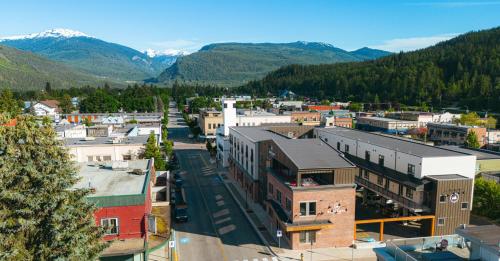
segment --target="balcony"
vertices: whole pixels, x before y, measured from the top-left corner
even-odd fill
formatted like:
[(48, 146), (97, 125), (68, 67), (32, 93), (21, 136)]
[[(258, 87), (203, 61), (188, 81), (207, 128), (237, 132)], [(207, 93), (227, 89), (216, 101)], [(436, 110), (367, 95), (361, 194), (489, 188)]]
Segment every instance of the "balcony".
[(285, 232), (290, 232), (310, 230), (318, 230), (333, 227), (333, 223), (326, 219), (320, 219), (300, 221), (291, 221), (286, 213), (279, 204), (272, 200), (267, 200), (266, 202), (270, 207), (275, 214), (279, 219), (285, 229)]
[(431, 209), (424, 205), (415, 202), (411, 200), (393, 192), (389, 190), (370, 182), (362, 177), (356, 176), (355, 179), (356, 183), (388, 199), (390, 199), (403, 206), (415, 212), (427, 212)]

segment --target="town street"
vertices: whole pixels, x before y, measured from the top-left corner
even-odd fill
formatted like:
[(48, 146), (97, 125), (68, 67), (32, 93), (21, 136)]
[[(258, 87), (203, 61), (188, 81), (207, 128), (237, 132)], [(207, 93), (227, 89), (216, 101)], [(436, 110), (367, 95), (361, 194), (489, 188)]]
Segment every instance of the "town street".
[(256, 261), (273, 260), (267, 249), (262, 243), (248, 221), (219, 178), (215, 165), (211, 161), (204, 144), (195, 142), (188, 138), (189, 129), (176, 108), (170, 108), (170, 112), (168, 129), (170, 138), (174, 140), (176, 154), (179, 160), (181, 177), (184, 181), (184, 187), (188, 205), (189, 221), (185, 223), (174, 223), (173, 227), (176, 231), (176, 243), (179, 260), (184, 261), (199, 260), (230, 261), (237, 260), (241, 261), (245, 260)]

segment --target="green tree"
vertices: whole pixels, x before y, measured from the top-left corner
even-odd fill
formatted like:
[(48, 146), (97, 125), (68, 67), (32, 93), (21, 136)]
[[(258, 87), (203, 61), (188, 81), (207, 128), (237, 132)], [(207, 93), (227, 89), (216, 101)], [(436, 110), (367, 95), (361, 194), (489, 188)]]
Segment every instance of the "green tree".
[(4, 89), (0, 94), (0, 113), (2, 113), (8, 117), (10, 118), (14, 118), (16, 116), (21, 112), (21, 107), (20, 109), (19, 103), (14, 97), (12, 92), (8, 89)]
[(480, 144), (479, 143), (478, 138), (475, 132), (471, 131), (467, 134), (465, 142), (464, 146), (471, 148), (480, 148)]
[(500, 206), (500, 185), (494, 181), (486, 180), (482, 178), (475, 179), (473, 212), (477, 214), (491, 218), (500, 221), (500, 208), (491, 206)]
[(71, 113), (74, 109), (73, 102), (72, 104), (71, 97), (67, 94), (65, 94), (61, 99), (59, 105), (63, 113)]
[(93, 213), (97, 209), (84, 198), (91, 192), (86, 189), (72, 189), (78, 180), (75, 167), (62, 143), (56, 139), (55, 131), (49, 126), (39, 125), (32, 116), (17, 116), (17, 126), (11, 127), (0, 127), (0, 260), (95, 260), (107, 245), (102, 240), (103, 230), (96, 226)]
[(156, 139), (156, 135), (153, 133), (151, 133), (147, 141), (147, 142), (144, 154), (144, 158), (145, 158), (149, 159), (154, 158), (154, 165), (156, 170), (165, 170), (165, 161), (159, 148)]
[(86, 117), (84, 118), (83, 118), (82, 122), (85, 126), (89, 127), (94, 125), (93, 124), (90, 118)]
[(480, 119), (479, 115), (475, 112), (471, 112), (466, 114), (461, 114), (459, 121), (460, 124), (472, 126), (479, 125), (480, 123)]

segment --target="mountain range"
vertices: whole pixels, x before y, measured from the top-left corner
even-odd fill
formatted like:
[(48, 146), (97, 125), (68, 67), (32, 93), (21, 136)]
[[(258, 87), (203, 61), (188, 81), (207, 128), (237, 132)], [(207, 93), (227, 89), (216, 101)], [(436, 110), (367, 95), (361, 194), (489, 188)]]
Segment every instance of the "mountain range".
[(391, 54), (389, 52), (367, 48), (363, 48), (352, 52), (346, 51), (329, 44), (317, 42), (305, 42), (301, 41), (289, 43), (217, 43), (204, 46), (197, 52), (185, 56), (179, 57), (173, 65), (160, 74), (156, 81), (162, 83), (167, 83), (175, 81), (233, 86), (242, 84), (251, 80), (255, 80), (280, 67), (292, 64), (327, 64), (342, 62), (362, 61), (379, 58)]
[[(277, 68), (291, 64), (318, 64), (370, 60), (390, 54), (384, 51), (365, 48), (350, 52), (325, 43), (313, 42), (271, 43), (219, 43), (206, 45), (197, 52), (190, 54), (173, 50), (157, 51), (149, 49), (143, 52), (122, 45), (101, 40), (81, 32), (68, 29), (53, 29), (38, 33), (0, 38), (0, 46), (6, 46), (0, 52), (0, 65), (9, 65), (9, 67), (0, 66), (0, 87), (7, 86), (16, 89), (33, 89), (42, 88), (48, 81), (56, 88), (73, 86), (78, 87), (82, 84), (101, 84), (106, 82), (114, 86), (124, 86), (131, 83), (144, 81), (167, 84), (177, 81), (234, 86), (258, 79)], [(58, 72), (64, 72), (63, 76)]]
[(0, 40), (0, 44), (16, 48), (17, 49), (34, 53), (54, 61), (60, 62), (80, 72), (91, 75), (110, 81), (128, 82), (133, 81), (141, 81), (147, 78), (155, 77), (174, 62), (178, 55), (172, 55), (157, 53), (146, 53), (121, 45), (104, 41), (87, 35), (81, 32), (65, 29), (53, 29), (44, 32), (18, 36), (5, 37)]
[[(346, 100), (371, 103), (390, 102), (421, 106), (425, 107), (431, 105), (435, 108), (447, 106), (460, 106), (473, 109), (495, 111), (500, 111), (500, 26), (492, 29), (470, 32), (442, 42), (430, 47), (410, 52), (395, 54), (369, 61), (338, 64), (306, 65), (289, 65), (272, 72), (260, 80), (251, 82), (241, 88), (239, 92), (265, 95), (269, 93), (277, 93), (282, 90), (289, 90), (301, 95), (323, 99)], [(360, 53), (366, 53), (361, 48)]]

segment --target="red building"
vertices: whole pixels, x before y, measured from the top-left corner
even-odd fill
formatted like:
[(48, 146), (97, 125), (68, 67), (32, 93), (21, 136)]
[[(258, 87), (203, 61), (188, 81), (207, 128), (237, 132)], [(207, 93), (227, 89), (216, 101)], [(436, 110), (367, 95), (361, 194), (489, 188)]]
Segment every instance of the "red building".
[(325, 111), (340, 110), (341, 108), (341, 106), (335, 105), (304, 105), (303, 108), (303, 110), (310, 111), (318, 111), (320, 112)]
[(109, 165), (101, 166), (94, 163), (81, 163), (79, 175), (81, 178), (80, 182), (75, 185), (75, 188), (89, 188), (94, 192), (86, 198), (91, 202), (95, 203), (98, 209), (94, 214), (96, 225), (106, 227), (105, 241), (114, 241), (102, 254), (101, 259), (105, 259), (109, 257), (138, 258), (143, 257), (147, 245), (148, 231), (148, 224), (156, 224), (151, 222), (152, 198), (152, 193), (151, 188), (155, 181), (156, 177), (153, 160), (144, 159), (140, 160), (121, 162), (110, 162)]

